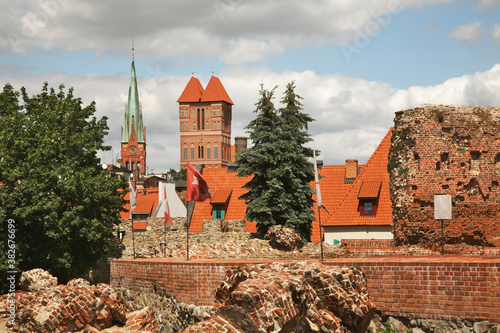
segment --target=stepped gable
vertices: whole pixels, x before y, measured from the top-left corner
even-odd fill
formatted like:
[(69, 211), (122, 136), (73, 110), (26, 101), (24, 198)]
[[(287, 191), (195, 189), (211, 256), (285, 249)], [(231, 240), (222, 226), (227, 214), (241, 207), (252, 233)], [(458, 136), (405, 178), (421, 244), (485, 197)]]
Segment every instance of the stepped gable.
[(197, 78), (193, 77), (191, 77), (189, 81), (181, 95), (176, 102), (180, 103), (199, 102), (201, 101), (204, 90), (200, 82)]
[[(228, 172), (227, 168), (205, 168), (203, 171), (203, 177), (207, 183), (213, 196), (212, 200), (206, 200), (202, 202), (196, 202), (195, 207), (191, 221), (190, 228), (191, 232), (203, 232), (203, 221), (212, 219), (212, 202), (220, 201), (220, 198), (226, 195), (225, 202), (227, 197), (229, 197), (225, 216), (225, 220), (243, 220), (246, 213), (246, 206), (244, 200), (238, 198), (248, 190), (242, 188), (250, 179), (250, 177), (237, 177), (237, 173)], [(256, 232), (256, 227), (254, 222), (246, 222), (246, 232)]]
[(234, 104), (226, 91), (219, 78), (212, 76), (204, 92), (203, 91), (201, 102), (212, 102), (223, 101), (228, 103), (234, 106)]
[(210, 319), (198, 323), (187, 328), (182, 332), (341, 332), (365, 332), (375, 313), (375, 307), (370, 299), (364, 274), (357, 268), (330, 267), (317, 263), (308, 264), (303, 262), (296, 263), (278, 263), (239, 267), (232, 271), (228, 270), (226, 278), (215, 291), (215, 297), (222, 304), (211, 315)]
[[(387, 169), (388, 157), (393, 129), (391, 128), (379, 145), (368, 161), (364, 166), (348, 191), (333, 210), (331, 215), (323, 221), (323, 225), (327, 226), (346, 225), (391, 225), (392, 221), (392, 203), (390, 198), (389, 179), (389, 173)], [(375, 198), (378, 194), (377, 210), (375, 215), (360, 215), (359, 208), (359, 204), (360, 198)]]

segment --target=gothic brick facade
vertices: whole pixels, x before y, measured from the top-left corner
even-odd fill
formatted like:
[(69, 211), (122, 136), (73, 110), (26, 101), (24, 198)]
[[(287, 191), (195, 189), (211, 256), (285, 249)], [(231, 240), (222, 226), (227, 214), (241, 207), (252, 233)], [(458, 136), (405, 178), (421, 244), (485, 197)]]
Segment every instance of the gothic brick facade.
[(203, 164), (207, 167), (226, 167), (231, 160), (231, 138), (232, 102), (219, 79), (216, 77), (212, 76), (205, 90), (198, 79), (193, 77), (190, 80), (178, 100), (179, 106), (180, 146), (180, 168), (185, 170), (187, 161), (193, 164)]

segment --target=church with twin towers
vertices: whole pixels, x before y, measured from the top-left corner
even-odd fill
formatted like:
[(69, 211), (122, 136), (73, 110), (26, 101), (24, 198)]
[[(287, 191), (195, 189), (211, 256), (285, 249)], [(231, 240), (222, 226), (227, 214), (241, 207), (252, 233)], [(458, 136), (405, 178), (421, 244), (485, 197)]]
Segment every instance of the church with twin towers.
[[(198, 78), (192, 76), (177, 101), (179, 105), (180, 155), (180, 168), (185, 169), (188, 162), (192, 164), (202, 164), (206, 167), (227, 167), (234, 153), (234, 148), (231, 144), (232, 101), (218, 77), (212, 76), (204, 89)], [(129, 94), (124, 116), (124, 124), (121, 131), (121, 150), (119, 164), (131, 171), (135, 179), (146, 173), (146, 128), (143, 124), (142, 109), (139, 98), (134, 59), (132, 55)]]

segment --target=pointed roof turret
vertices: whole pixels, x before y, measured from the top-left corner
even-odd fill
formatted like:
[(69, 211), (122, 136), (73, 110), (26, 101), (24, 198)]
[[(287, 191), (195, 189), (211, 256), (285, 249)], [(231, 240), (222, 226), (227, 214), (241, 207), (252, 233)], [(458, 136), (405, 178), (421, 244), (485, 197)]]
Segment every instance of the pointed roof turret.
[(234, 104), (227, 93), (219, 78), (212, 76), (204, 92), (202, 97), (202, 101), (207, 102), (224, 101), (234, 106)]
[(191, 77), (189, 81), (181, 95), (176, 102), (180, 103), (199, 102), (200, 102), (203, 94), (204, 94), (204, 90), (200, 82), (197, 78), (193, 77)]
[(129, 92), (128, 97), (128, 101), (125, 112), (124, 123), (123, 131), (121, 141), (124, 142), (128, 142), (132, 131), (132, 125), (134, 125), (134, 133), (137, 139), (137, 143), (144, 143), (145, 139), (143, 121), (141, 106), (140, 107), (135, 67), (134, 60), (134, 55), (132, 52), (132, 58), (131, 71)]

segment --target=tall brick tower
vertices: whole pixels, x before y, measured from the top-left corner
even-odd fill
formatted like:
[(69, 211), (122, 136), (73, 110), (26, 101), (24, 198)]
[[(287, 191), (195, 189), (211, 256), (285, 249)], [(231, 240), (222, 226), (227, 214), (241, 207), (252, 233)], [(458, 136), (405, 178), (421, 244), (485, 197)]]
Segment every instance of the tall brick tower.
[(179, 106), (180, 132), (180, 165), (181, 169), (186, 168), (186, 163), (189, 162), (193, 164), (205, 164), (206, 167), (226, 167), (231, 159), (231, 131), (232, 109), (233, 103), (218, 77), (212, 76), (204, 90), (198, 78), (191, 77), (187, 85), (178, 100)]
[(132, 170), (136, 180), (140, 174), (144, 174), (146, 171), (146, 128), (143, 124), (142, 109), (139, 100), (139, 98), (134, 61), (134, 55), (132, 55), (132, 59), (130, 83), (128, 98), (128, 102), (126, 106), (124, 118), (124, 125), (121, 132), (121, 164), (125, 165), (127, 169)]

